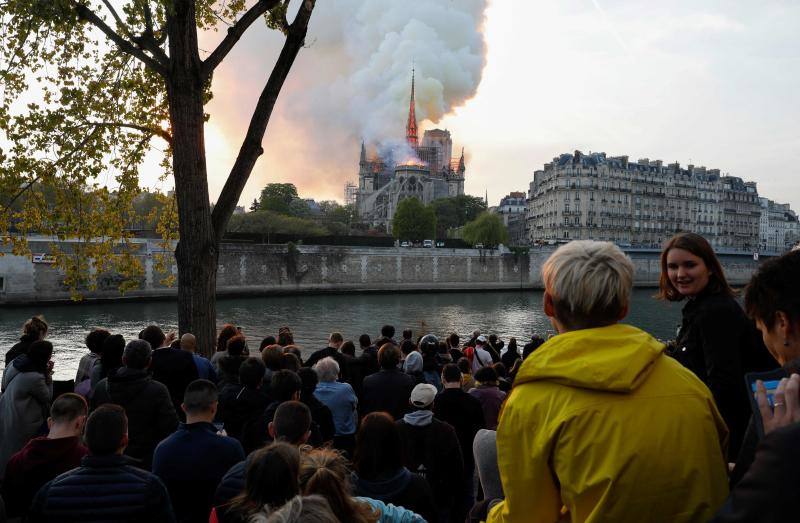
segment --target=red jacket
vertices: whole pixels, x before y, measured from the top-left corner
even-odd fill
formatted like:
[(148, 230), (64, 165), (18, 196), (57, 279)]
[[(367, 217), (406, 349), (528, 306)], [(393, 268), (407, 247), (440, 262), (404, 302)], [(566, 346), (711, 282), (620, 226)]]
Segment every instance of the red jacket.
[(4, 481), (2, 485), (2, 494), (6, 504), (7, 516), (12, 517), (22, 516), (27, 513), (33, 498), (41, 486), (59, 475), (80, 465), (81, 458), (88, 454), (88, 449), (81, 444), (78, 436), (64, 438), (50, 439), (43, 437), (38, 437), (31, 440), (18, 452), (12, 456), (7, 465)]

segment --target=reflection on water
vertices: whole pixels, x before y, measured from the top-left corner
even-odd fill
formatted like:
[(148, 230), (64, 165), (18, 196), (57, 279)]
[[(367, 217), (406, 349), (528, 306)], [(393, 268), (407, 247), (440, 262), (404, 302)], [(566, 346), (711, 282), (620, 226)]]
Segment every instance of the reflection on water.
[[(542, 292), (527, 291), (523, 292), (506, 292), (407, 294), (322, 295), (223, 299), (218, 301), (218, 327), (227, 322), (241, 326), (252, 347), (268, 334), (276, 335), (279, 326), (288, 325), (305, 354), (325, 346), (328, 333), (340, 330), (346, 339), (356, 341), (363, 332), (375, 337), (383, 324), (393, 324), (399, 332), (404, 328), (412, 328), (415, 335), (431, 332), (441, 336), (454, 331), (463, 337), (477, 328), (486, 333), (495, 333), (503, 339), (514, 336), (520, 341), (533, 333), (544, 335), (554, 332), (542, 309)], [(18, 340), (23, 323), (34, 314), (42, 314), (51, 326), (47, 337), (55, 346), (55, 374), (57, 379), (74, 378), (78, 360), (86, 351), (83, 341), (86, 334), (92, 327), (103, 327), (132, 340), (144, 326), (153, 323), (160, 325), (166, 332), (177, 327), (177, 310), (174, 302), (157, 302), (85, 304), (0, 309), (0, 353), (4, 353)], [(634, 290), (630, 313), (625, 321), (640, 327), (663, 339), (673, 338), (680, 315), (680, 306), (666, 304), (652, 298), (653, 289)]]

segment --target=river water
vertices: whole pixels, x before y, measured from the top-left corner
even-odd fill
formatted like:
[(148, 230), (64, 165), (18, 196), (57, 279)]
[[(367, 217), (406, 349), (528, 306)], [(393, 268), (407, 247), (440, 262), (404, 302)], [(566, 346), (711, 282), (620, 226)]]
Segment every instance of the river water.
[[(338, 331), (358, 345), (358, 337), (364, 332), (375, 338), (383, 324), (393, 324), (399, 333), (404, 328), (412, 328), (415, 336), (430, 332), (440, 336), (455, 332), (463, 337), (475, 329), (496, 334), (507, 343), (509, 337), (515, 336), (519, 342), (535, 333), (545, 336), (554, 331), (542, 310), (542, 292), (538, 291), (508, 292), (313, 295), (227, 299), (218, 300), (218, 327), (227, 322), (241, 326), (251, 347), (257, 347), (264, 335), (276, 335), (279, 327), (289, 325), (305, 355), (325, 346), (329, 332)], [(177, 327), (176, 303), (169, 301), (113, 303), (89, 303), (0, 309), (0, 353), (4, 354), (20, 337), (22, 324), (33, 315), (42, 314), (50, 326), (47, 338), (54, 344), (55, 378), (60, 379), (74, 378), (79, 359), (86, 351), (84, 340), (86, 333), (94, 327), (102, 327), (124, 336), (126, 340), (135, 338), (140, 330), (150, 324), (157, 324), (166, 332)], [(644, 329), (661, 339), (673, 339), (680, 319), (680, 305), (664, 303), (653, 298), (654, 289), (636, 289), (633, 294), (630, 312), (625, 321)]]

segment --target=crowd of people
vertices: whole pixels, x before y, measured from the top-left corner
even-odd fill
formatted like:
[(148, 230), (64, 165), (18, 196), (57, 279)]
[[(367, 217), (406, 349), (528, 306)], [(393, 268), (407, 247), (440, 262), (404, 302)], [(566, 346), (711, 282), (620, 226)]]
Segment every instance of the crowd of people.
[(100, 327), (88, 332), (72, 391), (53, 397), (53, 345), (47, 340), (48, 324), (39, 316), (26, 321), (20, 341), (7, 351), (0, 400), (0, 515), (12, 521), (381, 522), (705, 522), (786, 521), (797, 517), (793, 494), (798, 493), (796, 441), (800, 438), (800, 375), (795, 373), (800, 355), (800, 251), (763, 262), (743, 292), (743, 308), (710, 245), (701, 236), (683, 232), (667, 243), (661, 257), (660, 298), (686, 302), (677, 339), (666, 344), (634, 326), (621, 323), (629, 310), (634, 263), (612, 243), (576, 240), (557, 249), (543, 265), (544, 309), (557, 334), (546, 340), (534, 335), (524, 343), (478, 332), (442, 336), (384, 325), (376, 337), (363, 333), (356, 342), (331, 332), (326, 346), (304, 357), (287, 326), (257, 344), (232, 323), (222, 326), (210, 359), (191, 333), (165, 334), (159, 326), (148, 325), (131, 341)]

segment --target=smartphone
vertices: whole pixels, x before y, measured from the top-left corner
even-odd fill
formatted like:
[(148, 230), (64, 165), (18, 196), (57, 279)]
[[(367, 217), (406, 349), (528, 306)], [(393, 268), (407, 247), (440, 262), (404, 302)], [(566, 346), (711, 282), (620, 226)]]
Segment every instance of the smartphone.
[(753, 416), (759, 440), (764, 437), (763, 422), (756, 398), (757, 384), (759, 380), (763, 382), (767, 391), (767, 396), (770, 407), (774, 409), (774, 396), (777, 388), (782, 378), (788, 377), (784, 369), (780, 368), (772, 371), (756, 373), (746, 373), (745, 379), (747, 390), (751, 391), (749, 397)]
[[(763, 382), (766, 389), (768, 402), (771, 408), (774, 408), (774, 396), (777, 388), (781, 380), (770, 380)], [(752, 381), (751, 386), (751, 391), (754, 397), (756, 397), (757, 387), (757, 383)]]
[(218, 432), (222, 431), (224, 427), (224, 423), (215, 421), (213, 424), (215, 427), (217, 432)]

